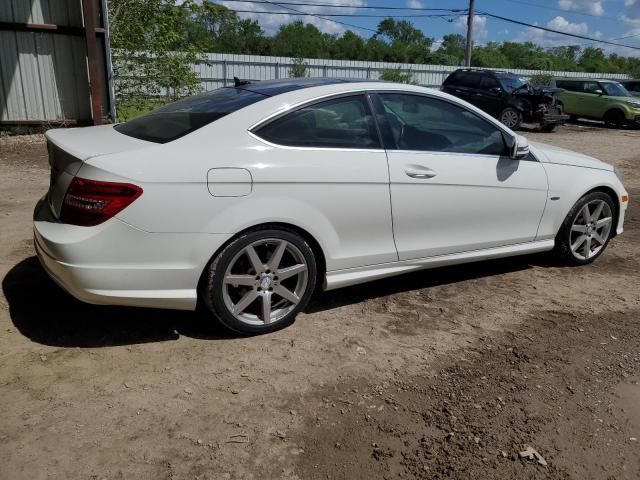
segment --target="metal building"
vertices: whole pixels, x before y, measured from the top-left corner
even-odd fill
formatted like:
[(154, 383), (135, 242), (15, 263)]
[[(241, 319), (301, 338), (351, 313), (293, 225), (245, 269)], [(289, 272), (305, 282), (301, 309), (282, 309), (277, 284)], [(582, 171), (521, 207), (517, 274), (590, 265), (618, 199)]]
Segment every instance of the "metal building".
[(106, 0), (0, 0), (0, 127), (8, 125), (66, 125), (99, 124), (113, 117), (114, 108), (110, 57)]

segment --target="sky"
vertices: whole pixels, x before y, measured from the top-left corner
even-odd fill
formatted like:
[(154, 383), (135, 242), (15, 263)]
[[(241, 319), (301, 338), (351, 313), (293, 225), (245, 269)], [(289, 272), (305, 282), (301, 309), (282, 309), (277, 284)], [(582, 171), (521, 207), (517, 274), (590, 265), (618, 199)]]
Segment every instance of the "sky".
[[(476, 0), (475, 4), (474, 37), (475, 44), (483, 44), (489, 41), (532, 41), (545, 47), (564, 45), (601, 46), (606, 52), (629, 56), (640, 56), (640, 50), (589, 42), (502, 21), (481, 14), (485, 12), (561, 31), (640, 47), (640, 0)], [(466, 15), (451, 15), (443, 18), (422, 16), (442, 12), (401, 10), (380, 10), (361, 7), (370, 6), (461, 9), (467, 9), (469, 0), (281, 0), (290, 3), (314, 3), (347, 5), (351, 8), (339, 8), (298, 5), (276, 6), (277, 0), (261, 0), (265, 3), (256, 3), (224, 0), (219, 2), (234, 10), (249, 10), (253, 12), (294, 12), (290, 9), (319, 14), (346, 14), (391, 16), (410, 20), (428, 36), (434, 38), (436, 48), (444, 34), (466, 32)], [(257, 20), (268, 35), (273, 35), (281, 24), (299, 20), (314, 24), (325, 33), (340, 34), (349, 28), (364, 37), (372, 36), (381, 18), (349, 17), (330, 17), (334, 20), (360, 27), (356, 28), (316, 17), (262, 13), (237, 13), (242, 18), (251, 18)]]

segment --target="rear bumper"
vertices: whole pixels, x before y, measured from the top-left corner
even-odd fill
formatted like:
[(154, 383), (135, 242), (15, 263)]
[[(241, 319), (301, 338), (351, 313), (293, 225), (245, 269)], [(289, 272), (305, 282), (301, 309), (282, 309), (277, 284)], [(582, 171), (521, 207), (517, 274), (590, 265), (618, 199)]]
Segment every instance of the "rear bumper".
[(198, 282), (202, 272), (212, 255), (226, 240), (226, 235), (153, 233), (144, 232), (114, 218), (96, 227), (82, 227), (59, 223), (52, 220), (46, 202), (40, 201), (34, 213), (34, 244), (37, 255), (43, 267), (54, 281), (74, 297), (87, 303), (192, 310), (196, 307)]

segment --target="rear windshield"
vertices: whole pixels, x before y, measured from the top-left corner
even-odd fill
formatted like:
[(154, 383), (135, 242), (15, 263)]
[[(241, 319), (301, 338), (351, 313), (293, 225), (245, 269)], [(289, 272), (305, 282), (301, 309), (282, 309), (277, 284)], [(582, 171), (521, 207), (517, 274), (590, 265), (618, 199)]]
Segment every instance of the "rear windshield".
[(159, 143), (166, 143), (188, 134), (231, 113), (268, 97), (265, 95), (242, 89), (226, 87), (209, 92), (186, 98), (162, 107), (125, 123), (117, 124), (114, 128), (120, 133), (143, 140)]

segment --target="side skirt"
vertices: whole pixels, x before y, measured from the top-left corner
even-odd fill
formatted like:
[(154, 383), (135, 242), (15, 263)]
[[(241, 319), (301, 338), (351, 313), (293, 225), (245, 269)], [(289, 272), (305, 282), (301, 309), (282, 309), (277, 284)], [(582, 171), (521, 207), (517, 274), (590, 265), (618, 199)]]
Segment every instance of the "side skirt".
[(398, 262), (366, 266), (350, 269), (327, 272), (325, 290), (332, 290), (387, 277), (419, 270), (458, 264), (546, 251), (552, 250), (554, 246), (554, 239), (549, 239), (519, 244), (465, 252), (402, 261)]

